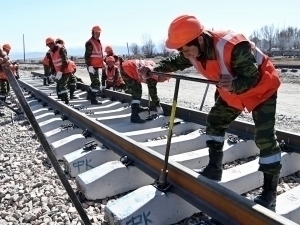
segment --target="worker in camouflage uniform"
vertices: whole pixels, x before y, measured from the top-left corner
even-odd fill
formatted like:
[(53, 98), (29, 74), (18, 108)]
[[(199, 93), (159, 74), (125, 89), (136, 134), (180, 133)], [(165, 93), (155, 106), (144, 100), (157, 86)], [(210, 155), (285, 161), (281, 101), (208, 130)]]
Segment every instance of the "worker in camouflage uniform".
[[(141, 66), (148, 65), (152, 67), (156, 66), (154, 61), (148, 60), (126, 60), (121, 63), (120, 69), (122, 77), (126, 84), (132, 96), (131, 107), (132, 110), (131, 115), (131, 123), (145, 123), (146, 121), (140, 118), (139, 113), (146, 111), (151, 110), (155, 111), (160, 115), (164, 114), (163, 110), (160, 104), (160, 100), (157, 94), (157, 82), (163, 82), (169, 78), (164, 77), (160, 77), (153, 75), (146, 79), (138, 71)], [(140, 106), (141, 99), (142, 93), (142, 82), (147, 84), (148, 88), (149, 94), (152, 100), (150, 109), (149, 108)]]
[(97, 93), (100, 89), (100, 84), (99, 71), (103, 66), (104, 62), (103, 61), (103, 54), (101, 42), (99, 39), (101, 31), (100, 27), (95, 25), (92, 29), (92, 36), (85, 44), (85, 60), (86, 64), (89, 74), (91, 80), (91, 84), (87, 95), (87, 100), (91, 100), (91, 104), (99, 104), (99, 103), (96, 98), (97, 97)]
[(122, 78), (120, 74), (120, 70), (118, 66), (115, 65), (115, 58), (112, 56), (110, 56), (106, 58), (106, 63), (107, 65), (103, 68), (102, 73), (101, 84), (100, 90), (113, 88), (113, 90), (121, 89), (122, 91), (125, 87), (125, 83)]
[[(74, 62), (70, 60), (69, 60), (74, 70), (72, 71), (71, 75), (68, 80), (67, 86), (70, 91), (70, 99), (74, 99), (78, 98), (74, 95), (75, 89), (76, 91), (76, 86), (77, 80), (75, 74), (76, 70), (76, 66)], [(55, 43), (64, 47), (65, 49), (65, 43), (62, 39), (58, 38), (57, 38), (55, 42)]]
[[(0, 70), (0, 99), (8, 104), (12, 104), (10, 102), (5, 99), (10, 91), (10, 86), (7, 78), (3, 71), (1, 72)], [(9, 61), (11, 71), (12, 71), (16, 78), (17, 79), (19, 79), (19, 70), (18, 63)], [(4, 55), (5, 53), (8, 58), (11, 50), (11, 46), (8, 44), (4, 44), (1, 50), (3, 53)]]
[(49, 48), (49, 50), (46, 55), (48, 59), (52, 74), (55, 74), (55, 78), (57, 83), (57, 87), (56, 85), (58, 97), (59, 98), (67, 104), (69, 103), (69, 98), (67, 89), (67, 85), (68, 81), (71, 76), (73, 71), (73, 67), (69, 61), (67, 54), (67, 51), (64, 46), (55, 43), (55, 40), (50, 37), (46, 39), (46, 44)]
[(280, 85), (280, 81), (277, 73), (269, 58), (251, 42), (246, 39), (242, 34), (235, 33), (231, 31), (210, 31), (204, 30), (203, 25), (193, 16), (183, 15), (175, 19), (171, 24), (168, 31), (168, 38), (166, 42), (166, 47), (170, 49), (177, 49), (179, 52), (176, 56), (168, 58), (159, 62), (155, 68), (149, 66), (141, 68), (140, 72), (145, 75), (150, 71), (171, 72), (182, 70), (194, 66), (196, 70), (208, 79), (219, 82), (217, 86), (218, 95), (215, 104), (211, 109), (207, 117), (207, 122), (206, 133), (208, 137), (207, 144), (209, 151), (209, 163), (205, 168), (198, 171), (201, 175), (214, 180), (221, 180), (224, 138), (225, 132), (229, 125), (240, 115), (243, 110), (252, 111), (255, 128), (254, 140), (257, 146), (260, 150), (259, 167), (259, 171), (263, 172), (264, 177), (263, 192), (253, 200), (267, 208), (274, 209), (276, 202), (276, 190), (278, 183), (281, 166), (281, 151), (275, 135), (276, 102), (277, 96), (277, 91)]

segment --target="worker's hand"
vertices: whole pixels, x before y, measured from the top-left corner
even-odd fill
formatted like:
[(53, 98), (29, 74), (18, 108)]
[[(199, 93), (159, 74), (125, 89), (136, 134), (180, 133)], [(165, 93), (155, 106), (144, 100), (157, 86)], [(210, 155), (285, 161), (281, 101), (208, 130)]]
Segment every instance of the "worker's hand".
[(60, 71), (59, 70), (56, 74), (56, 79), (59, 80), (62, 78), (62, 72)]
[(106, 87), (107, 86), (100, 86), (100, 91), (102, 92)]
[(227, 75), (228, 74), (224, 75), (221, 75), (221, 76), (218, 86), (219, 87), (227, 91), (232, 91), (233, 89), (232, 85), (233, 77), (231, 75)]

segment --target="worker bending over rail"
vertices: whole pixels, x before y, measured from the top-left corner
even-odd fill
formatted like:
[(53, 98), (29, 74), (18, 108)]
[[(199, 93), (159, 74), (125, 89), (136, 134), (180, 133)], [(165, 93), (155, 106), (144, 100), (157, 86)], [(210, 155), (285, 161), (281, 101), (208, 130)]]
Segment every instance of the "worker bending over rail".
[(119, 68), (115, 65), (115, 58), (112, 56), (110, 56), (106, 58), (106, 63), (107, 65), (103, 68), (102, 72), (102, 76), (101, 81), (102, 85), (100, 88), (100, 90), (113, 88), (113, 90), (119, 89), (123, 90), (124, 89), (125, 91), (125, 83), (121, 77)]
[(96, 98), (97, 97), (97, 93), (100, 89), (99, 69), (103, 68), (103, 54), (101, 41), (99, 39), (101, 31), (100, 27), (95, 25), (92, 29), (92, 36), (85, 44), (85, 62), (88, 69), (89, 75), (91, 80), (91, 84), (89, 89), (88, 91), (87, 100), (91, 100), (91, 104), (97, 104), (99, 103)]
[(47, 57), (49, 61), (49, 64), (51, 68), (52, 74), (55, 74), (55, 78), (57, 83), (56, 89), (57, 87), (57, 93), (59, 98), (67, 104), (69, 103), (69, 98), (67, 88), (68, 79), (71, 77), (73, 70), (72, 64), (70, 62), (67, 55), (67, 52), (64, 46), (55, 43), (55, 40), (50, 37), (46, 39), (46, 44), (49, 48), (48, 52), (47, 53)]
[[(17, 79), (19, 78), (19, 72), (18, 63), (16, 62), (12, 63), (12, 62), (7, 60), (9, 60), (9, 54), (11, 50), (11, 46), (8, 44), (4, 44), (2, 48), (1, 47), (1, 52), (0, 62), (1, 64), (6, 62), (7, 65), (9, 65), (9, 67)], [(6, 102), (6, 98), (10, 90), (10, 86), (6, 75), (3, 70), (1, 66), (0, 69), (0, 100), (7, 103), (9, 102)]]
[(160, 115), (164, 114), (163, 110), (160, 104), (160, 100), (157, 94), (157, 82), (163, 82), (169, 78), (160, 76), (152, 75), (146, 79), (146, 77), (139, 73), (139, 68), (143, 66), (154, 67), (156, 66), (155, 62), (150, 60), (141, 60), (135, 59), (133, 60), (127, 60), (123, 61), (120, 67), (122, 76), (127, 85), (127, 87), (132, 96), (131, 107), (132, 111), (131, 112), (131, 122), (136, 123), (143, 123), (146, 121), (143, 119), (141, 119), (138, 113), (150, 110), (146, 107), (141, 107), (140, 105), (142, 93), (142, 82), (147, 84), (149, 92), (152, 102), (151, 110), (156, 111)]
[(280, 85), (280, 80), (273, 64), (267, 56), (251, 42), (241, 34), (230, 31), (212, 31), (204, 30), (203, 26), (194, 16), (186, 15), (182, 15), (173, 20), (169, 27), (166, 47), (170, 49), (177, 49), (179, 52), (176, 56), (160, 61), (156, 67), (146, 66), (140, 70), (145, 77), (149, 71), (172, 72), (185, 69), (194, 66), (198, 72), (210, 80), (219, 81), (217, 88), (218, 95), (214, 105), (211, 109), (207, 117), (207, 122), (206, 133), (210, 139), (206, 142), (209, 149), (209, 163), (203, 170), (199, 171), (201, 175), (214, 180), (221, 180), (224, 138), (225, 132), (229, 125), (245, 110), (252, 113), (255, 126), (255, 132), (254, 137), (256, 145), (260, 149), (259, 170), (263, 172), (264, 177), (263, 192), (254, 199), (255, 202), (269, 208), (273, 208), (276, 203), (276, 190), (278, 183), (281, 166), (281, 151), (275, 135), (275, 120), (277, 92)]

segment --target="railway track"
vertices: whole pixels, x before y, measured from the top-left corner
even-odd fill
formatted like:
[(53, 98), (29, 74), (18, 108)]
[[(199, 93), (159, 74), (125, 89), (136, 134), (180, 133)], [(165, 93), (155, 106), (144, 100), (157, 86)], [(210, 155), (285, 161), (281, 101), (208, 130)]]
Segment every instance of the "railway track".
[[(300, 185), (278, 196), (276, 214), (248, 200), (241, 195), (261, 186), (263, 181), (262, 174), (257, 171), (258, 165), (257, 159), (250, 161), (246, 160), (258, 154), (258, 150), (252, 138), (254, 127), (249, 123), (236, 121), (229, 127), (225, 146), (223, 163), (231, 163), (241, 159), (246, 159), (243, 164), (236, 163), (234, 167), (224, 170), (222, 181), (218, 184), (196, 174), (192, 169), (196, 169), (206, 165), (208, 161), (208, 153), (205, 142), (206, 138), (204, 125), (206, 114), (198, 111), (177, 107), (175, 124), (173, 133), (168, 170), (168, 181), (171, 186), (170, 190), (161, 190), (153, 185), (158, 177), (163, 165), (168, 129), (169, 116), (155, 117), (144, 124), (131, 124), (129, 120), (131, 111), (129, 106), (130, 96), (122, 93), (105, 90), (101, 105), (93, 106), (85, 99), (87, 86), (79, 83), (76, 95), (81, 98), (70, 101), (69, 107), (56, 99), (55, 86), (42, 86), (41, 74), (32, 72), (33, 77), (22, 77), (19, 81), (20, 86), (25, 90), (24, 94), (27, 102), (33, 114), (57, 159), (62, 161), (62, 167), (70, 178), (76, 179), (77, 187), (80, 191), (79, 195), (84, 199), (95, 201), (123, 195), (115, 200), (108, 201), (105, 208), (105, 215), (111, 224), (122, 224), (127, 225), (148, 224), (163, 225), (176, 223), (192, 215), (200, 210), (224, 224), (291, 224), (300, 223)], [(285, 177), (295, 173), (300, 170), (300, 154), (283, 151), (282, 156), (283, 167), (280, 177)], [(299, 152), (300, 139), (297, 134), (281, 131), (277, 131), (278, 140), (284, 140), (289, 148)], [(162, 103), (165, 113), (170, 114), (171, 106)], [(140, 117), (149, 116), (145, 111)], [(147, 101), (143, 99), (142, 104), (147, 105)]]
[[(284, 68), (291, 69), (300, 69), (300, 63), (296, 65), (292, 64), (284, 64), (276, 63), (274, 64), (276, 68), (280, 69)], [(35, 65), (42, 65), (39, 63), (28, 63), (20, 62), (21, 65), (27, 64), (32, 65), (30, 64)], [(76, 63), (77, 66), (81, 66), (86, 67), (86, 64), (84, 63)]]

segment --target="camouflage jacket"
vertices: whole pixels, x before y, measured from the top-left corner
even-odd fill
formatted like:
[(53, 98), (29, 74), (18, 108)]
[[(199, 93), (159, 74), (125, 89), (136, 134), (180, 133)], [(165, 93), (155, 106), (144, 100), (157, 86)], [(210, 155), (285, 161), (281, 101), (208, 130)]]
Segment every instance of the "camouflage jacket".
[[(68, 64), (68, 60), (67, 53), (66, 49), (63, 47), (61, 47), (59, 53), (62, 59), (62, 64), (61, 68), (62, 72), (66, 67), (67, 69)], [(57, 46), (53, 49), (55, 50), (49, 50), (46, 55), (47, 55), (47, 57), (49, 61), (49, 65), (51, 69), (51, 73), (54, 74), (56, 74), (57, 71), (55, 69), (50, 53), (50, 51), (53, 51), (54, 52), (58, 50), (58, 46)]]
[[(107, 77), (106, 71), (106, 67), (105, 66), (102, 70), (102, 76), (101, 78), (102, 86), (105, 86), (106, 81)], [(115, 68), (115, 72), (114, 81), (115, 83), (120, 76), (121, 76), (120, 74), (120, 70), (117, 68)]]
[[(87, 67), (91, 66), (91, 57), (93, 49), (93, 46), (91, 42), (89, 41), (88, 40), (85, 44), (85, 62), (87, 66)], [(100, 43), (100, 40), (99, 39), (96, 41)]]
[[(238, 94), (243, 93), (255, 86), (258, 82), (260, 78), (260, 73), (258, 69), (257, 63), (253, 54), (252, 49), (250, 43), (246, 42), (241, 42), (234, 47), (231, 58), (231, 67), (236, 79), (232, 82), (233, 92)], [(176, 55), (165, 59), (160, 61), (154, 69), (154, 71), (163, 72), (174, 72), (179, 70), (183, 70), (193, 66), (189, 60), (181, 53)], [(204, 68), (206, 64), (206, 60), (216, 60), (216, 55), (215, 50), (213, 44), (213, 39), (209, 33), (205, 32), (203, 35), (206, 47), (206, 51), (201, 56), (196, 59), (201, 62)]]

